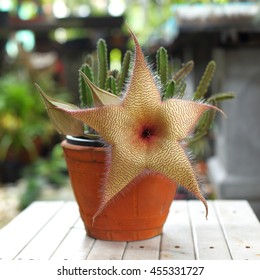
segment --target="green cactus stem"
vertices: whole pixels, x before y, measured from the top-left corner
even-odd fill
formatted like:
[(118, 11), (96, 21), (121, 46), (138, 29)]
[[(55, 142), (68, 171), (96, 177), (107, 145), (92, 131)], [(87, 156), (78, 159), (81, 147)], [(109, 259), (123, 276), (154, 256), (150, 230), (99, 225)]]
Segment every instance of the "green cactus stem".
[(94, 62), (93, 55), (91, 54), (87, 54), (85, 58), (85, 64), (87, 64), (93, 69)]
[(188, 74), (192, 71), (194, 66), (194, 62), (192, 61), (188, 61), (190, 62), (185, 63), (180, 70), (175, 73), (173, 77), (173, 80), (177, 83), (185, 79)]
[(224, 100), (231, 99), (235, 97), (235, 94), (232, 92), (226, 92), (222, 93), (218, 93), (214, 94), (210, 97), (207, 100), (208, 103), (212, 103), (212, 101), (219, 102)]
[(120, 73), (118, 77), (118, 92), (120, 93), (122, 91), (123, 85), (126, 80), (127, 76), (129, 72), (131, 62), (132, 52), (128, 50), (125, 54), (123, 59), (122, 66)]
[(107, 79), (108, 65), (108, 60), (107, 47), (106, 43), (104, 39), (99, 39), (97, 43), (97, 50), (98, 68), (98, 85), (101, 89), (105, 89), (106, 79)]
[(167, 51), (164, 47), (160, 47), (157, 52), (156, 57), (156, 59), (157, 73), (160, 78), (160, 80), (163, 86), (166, 87), (167, 79), (168, 81), (168, 56)]
[[(201, 118), (195, 130), (196, 131), (194, 135), (190, 141), (189, 140), (189, 144), (192, 144), (196, 142), (207, 134), (210, 128), (210, 127), (214, 120), (216, 113), (216, 111), (212, 110), (205, 112), (203, 116)], [(225, 100), (234, 98), (235, 96), (233, 92), (225, 92), (223, 93), (218, 93), (213, 95), (206, 100), (206, 103), (216, 106), (218, 102)]]
[(183, 97), (185, 94), (186, 89), (187, 85), (186, 82), (182, 81), (180, 82), (178, 82), (176, 86), (175, 95), (176, 96), (179, 98), (183, 98)]
[(106, 83), (105, 89), (107, 90), (107, 91), (116, 95), (118, 91), (117, 88), (117, 83), (115, 78), (113, 78), (115, 77), (111, 75), (107, 78)]
[(194, 94), (194, 100), (198, 100), (203, 98), (205, 95), (207, 91), (211, 81), (214, 75), (216, 67), (216, 63), (214, 61), (210, 61), (207, 66), (202, 77), (196, 90)]
[[(93, 107), (93, 99), (92, 92), (88, 85), (85, 82), (82, 76), (83, 75), (79, 75), (79, 90), (81, 105), (82, 109), (83, 108), (89, 107), (87, 108)], [(91, 81), (93, 81), (94, 78), (92, 68), (87, 64), (83, 64), (80, 69), (89, 79)]]
[(168, 99), (173, 97), (175, 92), (176, 82), (174, 80), (170, 80), (167, 84), (166, 87), (165, 94), (164, 92), (163, 100)]
[[(191, 145), (198, 141), (199, 140), (203, 137), (206, 136), (212, 124), (215, 117), (216, 113), (214, 110), (210, 110), (206, 112), (205, 112), (203, 116), (201, 118), (197, 126), (196, 125), (195, 133), (191, 139), (189, 139), (188, 144)], [(212, 101), (212, 105), (214, 105), (217, 103), (213, 102)]]

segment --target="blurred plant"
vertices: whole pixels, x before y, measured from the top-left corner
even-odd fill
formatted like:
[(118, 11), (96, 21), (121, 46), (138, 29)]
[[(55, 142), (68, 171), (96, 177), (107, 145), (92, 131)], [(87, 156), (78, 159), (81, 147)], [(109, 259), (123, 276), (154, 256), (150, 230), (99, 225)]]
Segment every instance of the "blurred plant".
[(227, 0), (164, 0), (155, 0), (151, 1), (132, 1), (127, 7), (125, 14), (126, 19), (128, 23), (132, 28), (138, 35), (140, 42), (147, 42), (149, 39), (157, 36), (162, 38), (170, 34), (166, 33), (165, 35), (165, 23), (168, 27), (167, 21), (169, 23), (169, 27), (166, 29), (170, 29), (171, 33), (174, 33), (175, 25), (174, 11), (173, 6), (184, 5), (209, 4), (216, 4), (223, 5), (233, 1)]
[(33, 89), (31, 84), (18, 76), (14, 73), (10, 73), (0, 78), (0, 89), (1, 93), (0, 102), (0, 160), (4, 160), (8, 157), (8, 153), (12, 152), (14, 158), (22, 151), (26, 151), (27, 155), (30, 159), (34, 159), (38, 155), (37, 146), (37, 140), (42, 139), (46, 142), (54, 132), (52, 128), (49, 124), (46, 118), (43, 106), (38, 103), (37, 96), (33, 93)]
[[(9, 65), (5, 65), (5, 74), (0, 77), (0, 149), (1, 181), (16, 181), (20, 176), (20, 170), (23, 166), (35, 160), (46, 148), (50, 149), (53, 144), (53, 139), (57, 136), (56, 132), (50, 124), (47, 117), (44, 107), (39, 101), (35, 91), (34, 82), (41, 82), (52, 91), (54, 91), (67, 100), (69, 96), (64, 88), (58, 85), (53, 79), (52, 67), (43, 68), (35, 66), (31, 63), (30, 53), (25, 52), (20, 44), (18, 44), (19, 56), (13, 61)], [(7, 166), (12, 166), (10, 171)], [(12, 170), (14, 165), (18, 167)], [(8, 169), (8, 172), (4, 170)]]
[(23, 177), (25, 181), (25, 189), (20, 198), (20, 204), (19, 208), (22, 210), (35, 200), (39, 198), (43, 190), (46, 186), (50, 186), (54, 188), (59, 188), (63, 186), (66, 181), (68, 177), (66, 170), (67, 170), (65, 161), (63, 156), (63, 152), (61, 146), (57, 143), (52, 150), (49, 156), (45, 158), (38, 158), (34, 163), (30, 165), (25, 168), (23, 173)]

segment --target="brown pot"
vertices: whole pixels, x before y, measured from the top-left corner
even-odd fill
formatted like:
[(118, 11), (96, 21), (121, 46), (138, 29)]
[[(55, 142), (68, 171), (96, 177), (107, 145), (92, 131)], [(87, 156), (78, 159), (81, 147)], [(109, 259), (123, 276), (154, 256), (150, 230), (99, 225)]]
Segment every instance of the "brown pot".
[(161, 234), (163, 226), (168, 215), (169, 208), (174, 198), (177, 186), (171, 181), (160, 174), (152, 173), (147, 176), (136, 179), (129, 188), (126, 194), (119, 197), (109, 204), (100, 215), (97, 216), (93, 224), (92, 218), (98, 208), (100, 200), (100, 189), (106, 169), (106, 148), (102, 147), (96, 147), (82, 146), (71, 144), (65, 139), (62, 144), (73, 189), (76, 200), (79, 206), (80, 214), (85, 226), (88, 235), (97, 239), (119, 241), (130, 241), (146, 239)]

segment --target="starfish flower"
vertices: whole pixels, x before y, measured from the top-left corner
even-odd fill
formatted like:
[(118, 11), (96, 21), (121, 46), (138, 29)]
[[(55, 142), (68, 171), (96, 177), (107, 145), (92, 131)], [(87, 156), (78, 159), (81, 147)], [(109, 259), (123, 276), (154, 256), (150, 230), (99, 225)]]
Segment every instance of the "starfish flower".
[[(82, 121), (97, 131), (110, 146), (110, 160), (99, 207), (93, 218), (98, 216), (108, 203), (121, 193), (132, 180), (147, 170), (160, 173), (184, 187), (202, 201), (206, 209), (206, 217), (208, 213), (207, 203), (200, 190), (196, 174), (185, 151), (184, 141), (191, 132), (202, 114), (209, 109), (220, 110), (216, 107), (200, 102), (173, 98), (165, 101), (161, 100), (160, 88), (148, 66), (139, 44), (134, 34), (130, 33), (135, 43), (135, 54), (133, 70), (125, 95), (122, 99), (113, 99), (112, 104), (102, 101), (111, 94), (95, 86), (84, 76), (85, 80), (90, 86), (98, 101), (99, 107), (87, 109), (81, 109), (73, 107), (65, 108), (52, 100), (53, 106), (47, 106), (52, 114), (61, 114), (65, 113), (71, 117), (72, 125)], [(45, 99), (48, 104), (48, 97), (41, 92)]]

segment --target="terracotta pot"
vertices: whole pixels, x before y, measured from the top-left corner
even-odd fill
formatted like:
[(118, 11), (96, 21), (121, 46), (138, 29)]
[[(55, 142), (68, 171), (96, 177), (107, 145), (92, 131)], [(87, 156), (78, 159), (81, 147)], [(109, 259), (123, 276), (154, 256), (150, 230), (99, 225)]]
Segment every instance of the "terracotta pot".
[(76, 200), (79, 206), (80, 214), (85, 226), (88, 235), (97, 239), (119, 241), (130, 241), (146, 239), (161, 234), (163, 226), (168, 215), (169, 208), (174, 198), (177, 186), (171, 181), (160, 174), (152, 173), (147, 176), (138, 178), (131, 184), (126, 194), (121, 196), (110, 203), (100, 215), (96, 217), (94, 224), (92, 222), (92, 218), (98, 207), (100, 199), (100, 189), (106, 169), (106, 148), (102, 147), (94, 147), (82, 146), (71, 144), (65, 139), (62, 144), (73, 189)]

